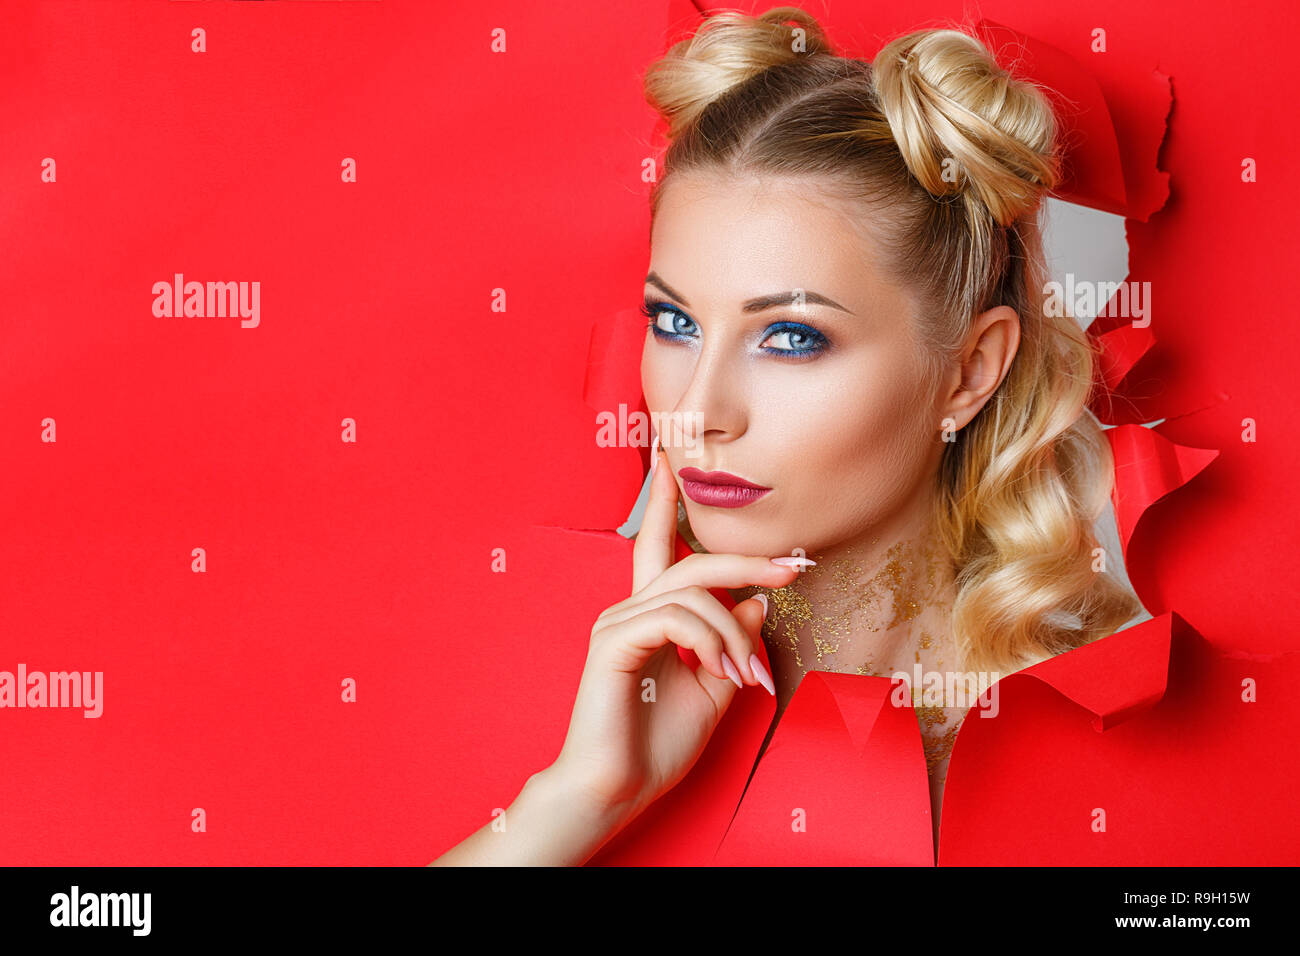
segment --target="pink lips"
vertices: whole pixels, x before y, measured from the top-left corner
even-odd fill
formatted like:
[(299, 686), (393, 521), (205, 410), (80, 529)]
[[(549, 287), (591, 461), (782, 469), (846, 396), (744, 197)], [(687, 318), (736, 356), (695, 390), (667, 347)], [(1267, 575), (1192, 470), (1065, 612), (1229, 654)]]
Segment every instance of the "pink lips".
[(683, 482), (683, 489), (687, 496), (697, 503), (719, 507), (738, 508), (752, 503), (773, 490), (723, 471), (706, 472), (692, 467), (684, 467), (678, 473)]

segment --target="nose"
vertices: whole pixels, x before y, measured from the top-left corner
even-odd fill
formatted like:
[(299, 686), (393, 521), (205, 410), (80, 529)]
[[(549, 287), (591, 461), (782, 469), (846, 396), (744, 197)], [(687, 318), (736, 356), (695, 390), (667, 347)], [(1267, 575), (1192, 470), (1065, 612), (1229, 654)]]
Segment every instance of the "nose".
[(683, 442), (687, 449), (702, 448), (707, 444), (733, 441), (744, 433), (747, 423), (747, 411), (745, 404), (744, 371), (737, 357), (720, 348), (710, 349), (706, 344), (698, 354), (688, 385), (673, 409), (674, 427), (681, 429)]

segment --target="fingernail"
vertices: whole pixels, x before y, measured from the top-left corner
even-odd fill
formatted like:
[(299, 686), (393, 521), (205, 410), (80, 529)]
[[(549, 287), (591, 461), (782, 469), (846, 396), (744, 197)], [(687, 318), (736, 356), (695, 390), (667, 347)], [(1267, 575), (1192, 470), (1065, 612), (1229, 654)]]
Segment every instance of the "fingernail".
[(763, 619), (765, 620), (768, 614), (769, 602), (767, 595), (765, 593), (759, 592), (753, 597), (761, 603), (763, 615)]
[(775, 564), (787, 567), (801, 568), (815, 566), (816, 562), (806, 558), (800, 557), (780, 557), (770, 559)]
[(736, 667), (728, 655), (724, 652), (721, 657), (723, 669), (729, 678), (739, 687), (743, 687), (743, 683)]
[(751, 654), (749, 665), (755, 676), (771, 695), (775, 697), (775, 691), (773, 682), (770, 676), (764, 668), (756, 654)]
[(656, 433), (652, 442), (651, 457), (650, 475), (653, 476), (659, 459), (658, 451), (659, 445), (659, 435)]

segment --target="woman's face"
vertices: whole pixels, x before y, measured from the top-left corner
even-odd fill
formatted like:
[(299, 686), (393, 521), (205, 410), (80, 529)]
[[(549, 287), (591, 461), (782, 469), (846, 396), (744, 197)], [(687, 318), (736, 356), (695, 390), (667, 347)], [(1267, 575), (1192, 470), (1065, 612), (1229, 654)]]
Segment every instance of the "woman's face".
[[(801, 180), (743, 180), (676, 174), (664, 187), (651, 238), (650, 276), (645, 287), (649, 327), (642, 357), (642, 386), (679, 486), (693, 532), (708, 551), (750, 554), (816, 553), (864, 534), (892, 534), (927, 506), (942, 450), (935, 382), (927, 379), (914, 336), (913, 304), (905, 291), (884, 277), (872, 239), (847, 218), (848, 210)], [(682, 469), (726, 472), (771, 490), (760, 495), (706, 489), (682, 476)], [(751, 301), (801, 291), (802, 305)], [(680, 423), (684, 433), (674, 440), (670, 422)]]

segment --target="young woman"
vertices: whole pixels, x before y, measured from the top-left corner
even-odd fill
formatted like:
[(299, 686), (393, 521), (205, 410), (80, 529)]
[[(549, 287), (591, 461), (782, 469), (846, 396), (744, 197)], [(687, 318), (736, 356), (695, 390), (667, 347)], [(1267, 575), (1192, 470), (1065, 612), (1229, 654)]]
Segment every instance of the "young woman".
[[(661, 425), (648, 507), (634, 547), (632, 594), (598, 616), (561, 755), (529, 780), (507, 812), (508, 830), (486, 826), (438, 858), (436, 864), (580, 864), (690, 772), (737, 693), (773, 693), (777, 706), (768, 741), (805, 674), (812, 670), (875, 675), (957, 671), (1004, 675), (1110, 634), (1142, 610), (1135, 596), (1112, 574), (1097, 570), (1094, 523), (1109, 499), (1113, 477), (1109, 447), (1086, 407), (1095, 356), (1076, 319), (1046, 312), (1038, 212), (1058, 176), (1054, 117), (1042, 91), (1003, 72), (979, 40), (955, 30), (924, 30), (890, 42), (871, 63), (836, 55), (816, 20), (796, 8), (778, 8), (760, 17), (719, 12), (647, 71), (646, 95), (666, 119), (671, 143), (653, 197), (642, 380), (647, 406)], [(946, 701), (915, 710), (925, 745), (936, 843), (948, 755), (969, 703)], [(674, 560), (678, 521), (696, 553)], [(720, 602), (715, 590), (728, 589), (735, 607)]]

